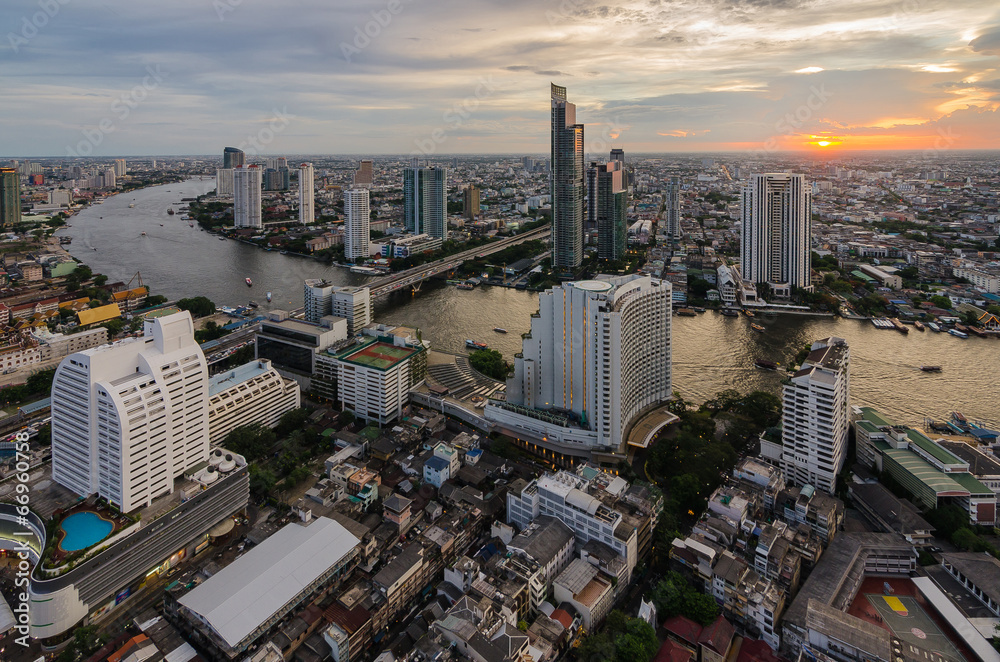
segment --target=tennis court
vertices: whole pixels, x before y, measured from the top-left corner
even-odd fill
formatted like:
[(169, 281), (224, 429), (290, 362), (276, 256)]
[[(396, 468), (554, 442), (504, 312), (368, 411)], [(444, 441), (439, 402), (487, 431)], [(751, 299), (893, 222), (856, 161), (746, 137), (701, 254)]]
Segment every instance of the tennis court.
[(381, 342), (376, 342), (347, 356), (346, 360), (381, 370), (385, 370), (415, 352), (412, 348), (400, 347)]
[(867, 593), (866, 598), (875, 609), (880, 617), (898, 639), (905, 643), (918, 647), (937, 656), (930, 662), (966, 662), (961, 654), (918, 603), (914, 597), (902, 595), (886, 595)]

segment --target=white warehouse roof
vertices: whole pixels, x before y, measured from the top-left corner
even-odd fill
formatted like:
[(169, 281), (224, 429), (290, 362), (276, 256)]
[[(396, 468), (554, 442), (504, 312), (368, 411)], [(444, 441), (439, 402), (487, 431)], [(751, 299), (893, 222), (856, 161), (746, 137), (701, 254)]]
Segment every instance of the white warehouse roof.
[(294, 598), (304, 589), (351, 552), (361, 541), (335, 520), (319, 516), (307, 526), (296, 523), (289, 524), (181, 598), (179, 603), (194, 612), (218, 634), (232, 648), (236, 648), (241, 641)]

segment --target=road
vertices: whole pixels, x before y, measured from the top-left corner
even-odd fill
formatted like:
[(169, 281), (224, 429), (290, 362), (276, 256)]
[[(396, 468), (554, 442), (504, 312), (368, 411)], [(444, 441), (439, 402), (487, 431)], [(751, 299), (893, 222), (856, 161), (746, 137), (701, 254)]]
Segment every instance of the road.
[(369, 288), (372, 297), (378, 297), (417, 283), (438, 274), (455, 268), (467, 260), (483, 257), (500, 251), (517, 244), (542, 238), (550, 233), (549, 225), (483, 246), (463, 251), (428, 264), (418, 266), (387, 276), (376, 279), (366, 284)]

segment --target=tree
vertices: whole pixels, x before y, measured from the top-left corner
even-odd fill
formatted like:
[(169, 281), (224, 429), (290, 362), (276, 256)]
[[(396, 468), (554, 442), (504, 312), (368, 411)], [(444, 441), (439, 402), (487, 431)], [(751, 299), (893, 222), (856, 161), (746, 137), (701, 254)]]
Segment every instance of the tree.
[(685, 597), (684, 609), (683, 615), (699, 623), (704, 626), (711, 624), (718, 616), (719, 612), (719, 606), (712, 596), (697, 592), (692, 590)]
[(238, 427), (229, 432), (222, 444), (224, 448), (244, 456), (249, 461), (257, 460), (269, 452), (276, 440), (276, 436), (272, 430), (259, 423)]
[(215, 303), (203, 296), (198, 297), (179, 299), (176, 304), (178, 308), (191, 312), (193, 317), (202, 317), (214, 314), (215, 310)]
[(152, 295), (148, 296), (145, 303), (147, 307), (157, 306), (167, 302), (167, 297), (160, 295)]
[(108, 278), (109, 277), (103, 274), (99, 274), (93, 277), (93, 284), (97, 287), (103, 287), (107, 282)]
[(496, 350), (485, 349), (473, 351), (469, 358), (470, 365), (476, 370), (481, 373), (496, 380), (501, 381), (505, 380), (511, 368), (510, 364), (504, 361), (502, 354)]
[(349, 410), (344, 410), (338, 415), (338, 420), (346, 426), (350, 426), (355, 422), (356, 418), (355, 414)]
[(950, 310), (952, 307), (952, 303), (950, 298), (946, 296), (940, 295), (932, 295), (928, 300), (936, 307)]
[(88, 280), (92, 277), (92, 272), (91, 268), (85, 265), (79, 264), (71, 274), (79, 281), (84, 282)]
[(976, 326), (978, 323), (979, 315), (974, 311), (970, 310), (966, 310), (961, 313), (961, 318), (964, 325), (971, 326)]
[(46, 424), (38, 427), (38, 434), (36, 439), (36, 443), (41, 446), (51, 446), (51, 425)]
[(286, 412), (282, 415), (277, 426), (275, 428), (275, 432), (278, 437), (284, 437), (303, 426), (308, 419), (310, 413), (308, 409), (299, 407)]

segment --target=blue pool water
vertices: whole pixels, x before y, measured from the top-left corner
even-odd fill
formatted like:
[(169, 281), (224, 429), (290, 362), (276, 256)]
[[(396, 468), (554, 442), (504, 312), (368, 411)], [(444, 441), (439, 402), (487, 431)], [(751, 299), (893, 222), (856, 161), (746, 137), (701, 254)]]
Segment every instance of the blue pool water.
[(107, 537), (113, 529), (113, 523), (105, 520), (93, 512), (81, 512), (68, 516), (60, 525), (65, 534), (59, 546), (63, 551), (72, 552), (87, 548)]

